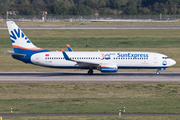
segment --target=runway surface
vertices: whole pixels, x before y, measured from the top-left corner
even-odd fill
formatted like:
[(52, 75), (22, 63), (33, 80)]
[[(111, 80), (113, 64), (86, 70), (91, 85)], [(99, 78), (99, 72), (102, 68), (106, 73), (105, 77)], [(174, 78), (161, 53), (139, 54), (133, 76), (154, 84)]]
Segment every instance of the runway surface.
[[(10, 117), (25, 116), (117, 116), (120, 114), (116, 113), (90, 113), (88, 114), (89, 113), (85, 114), (87, 113), (82, 114), (84, 113), (81, 114), (77, 113), (79, 114), (74, 113), (76, 114), (64, 114), (58, 113), (60, 114), (0, 114), (1, 117)], [(146, 116), (144, 115), (149, 116), (180, 116), (180, 114), (161, 114), (145, 113), (123, 113), (120, 115), (125, 116)]]
[(161, 72), (161, 74), (157, 75), (156, 72), (127, 72), (109, 73), (104, 73), (96, 72), (92, 75), (87, 75), (87, 73), (83, 71), (78, 71), (80, 72), (75, 71), (77, 72), (0, 72), (0, 81), (142, 81), (147, 82), (145, 81), (156, 82), (180, 82), (180, 72)]
[[(116, 26), (101, 26), (103, 27), (99, 26), (100, 27), (93, 26), (95, 27), (20, 27), (21, 29), (25, 29), (32, 30), (30, 29), (34, 30), (32, 29), (37, 30), (54, 30), (52, 29), (61, 30), (69, 29), (71, 30), (84, 29), (82, 30), (88, 29), (86, 30), (90, 29), (88, 30), (93, 29), (103, 29), (101, 30), (106, 29), (180, 29), (180, 26), (118, 26), (120, 27)], [(0, 27), (0, 30), (7, 30), (7, 27)]]

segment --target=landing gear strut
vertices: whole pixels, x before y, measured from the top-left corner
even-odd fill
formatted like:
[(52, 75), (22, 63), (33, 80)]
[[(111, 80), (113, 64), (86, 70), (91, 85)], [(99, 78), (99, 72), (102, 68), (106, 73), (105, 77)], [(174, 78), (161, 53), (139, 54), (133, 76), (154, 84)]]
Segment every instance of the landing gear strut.
[(88, 75), (92, 75), (93, 74), (93, 70), (91, 69), (89, 69), (88, 74)]
[(158, 69), (156, 73), (158, 76), (160, 73)]
[(167, 68), (158, 68), (156, 74), (160, 74), (159, 70), (160, 71), (161, 70), (165, 70)]

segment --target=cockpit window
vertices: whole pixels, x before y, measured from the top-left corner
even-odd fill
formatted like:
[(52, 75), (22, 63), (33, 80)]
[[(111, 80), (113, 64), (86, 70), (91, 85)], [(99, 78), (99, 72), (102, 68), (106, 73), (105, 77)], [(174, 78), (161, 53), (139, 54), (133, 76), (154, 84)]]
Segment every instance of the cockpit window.
[(162, 59), (169, 59), (169, 57), (162, 57)]

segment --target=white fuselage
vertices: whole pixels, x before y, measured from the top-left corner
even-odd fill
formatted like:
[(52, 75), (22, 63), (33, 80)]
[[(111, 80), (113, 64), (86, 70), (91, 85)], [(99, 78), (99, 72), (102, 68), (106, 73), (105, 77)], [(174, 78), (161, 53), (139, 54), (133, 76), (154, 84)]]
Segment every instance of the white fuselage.
[[(159, 53), (147, 52), (121, 52), (115, 51), (110, 52), (106, 51), (107, 52), (66, 52), (69, 57), (73, 60), (83, 61), (88, 63), (91, 62), (99, 64), (99, 66), (106, 64), (112, 64), (117, 65), (118, 68), (136, 68), (138, 69), (143, 68), (152, 69), (161, 68), (165, 68), (174, 65), (176, 62), (172, 59), (169, 58), (165, 55)], [(86, 68), (88, 69), (90, 67), (89, 64), (81, 64), (73, 61), (69, 61), (65, 59), (62, 53), (63, 52), (43, 52), (41, 53), (37, 53), (33, 55), (32, 54), (31, 61), (32, 63), (37, 65), (49, 67), (64, 68)], [(97, 68), (97, 66), (94, 67)]]

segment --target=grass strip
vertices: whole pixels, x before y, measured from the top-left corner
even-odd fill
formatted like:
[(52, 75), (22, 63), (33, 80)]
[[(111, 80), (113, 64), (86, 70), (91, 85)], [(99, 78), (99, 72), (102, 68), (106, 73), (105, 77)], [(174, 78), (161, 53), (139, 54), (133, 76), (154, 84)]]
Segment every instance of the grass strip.
[(13, 108), (13, 113), (118, 113), (118, 110), (123, 108), (125, 105), (127, 113), (179, 113), (180, 105), (180, 101), (179, 94), (180, 90), (178, 82), (0, 82), (0, 97), (1, 95), (0, 104), (0, 113), (10, 113), (10, 108)]
[[(49, 26), (60, 27), (77, 26), (180, 26), (180, 21), (174, 22), (90, 22), (92, 23), (88, 22), (83, 22), (85, 23), (79, 22), (64, 22), (64, 20), (60, 20), (59, 22), (31, 22), (33, 21), (29, 22), (20, 22), (16, 21), (16, 24), (19, 26), (34, 26), (39, 27), (46, 26), (44, 27)], [(0, 21), (0, 26), (6, 26), (6, 22), (4, 21)]]
[(43, 117), (40, 116), (36, 117), (3, 117), (3, 120), (33, 120), (31, 119), (36, 120), (43, 120), (41, 119), (46, 120), (178, 120), (179, 118), (179, 116), (45, 116)]

